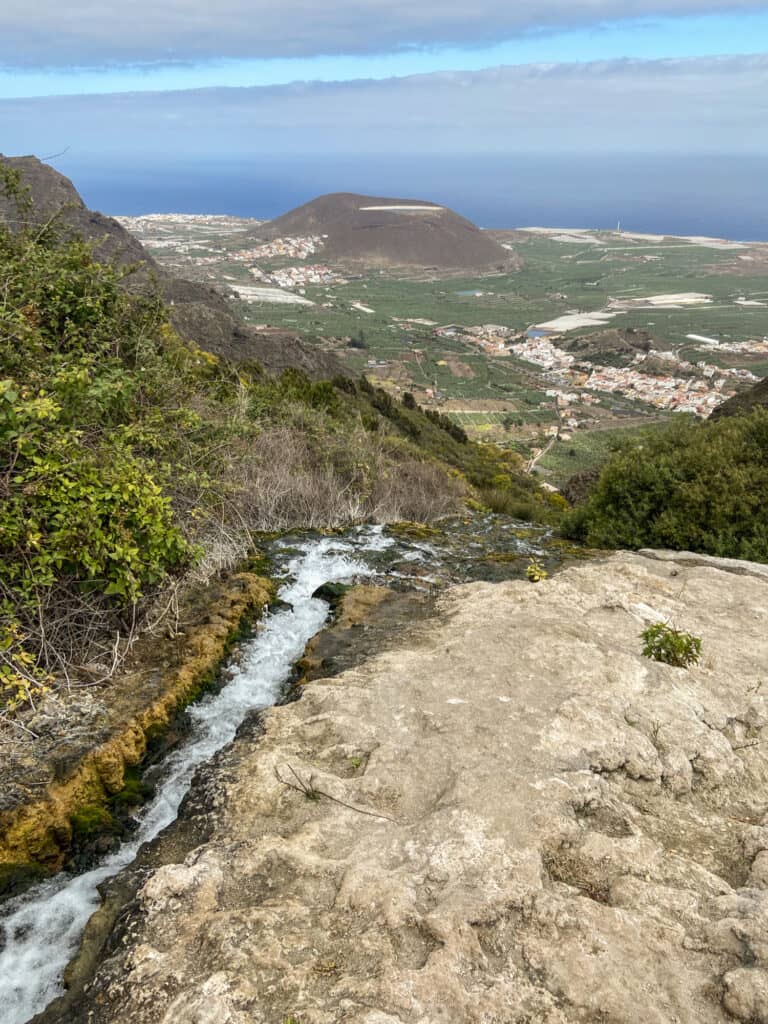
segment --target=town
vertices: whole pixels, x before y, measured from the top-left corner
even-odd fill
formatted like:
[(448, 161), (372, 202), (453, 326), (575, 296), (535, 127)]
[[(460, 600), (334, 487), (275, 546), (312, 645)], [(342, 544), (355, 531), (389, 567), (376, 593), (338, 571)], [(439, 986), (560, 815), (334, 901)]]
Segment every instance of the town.
[[(541, 337), (535, 330), (528, 333), (534, 336), (508, 346), (516, 355), (541, 367), (550, 374), (562, 375), (564, 370), (572, 383), (590, 390), (611, 393), (619, 392), (661, 410), (692, 413), (705, 418), (728, 397), (737, 390), (731, 384), (738, 382), (748, 384), (759, 379), (746, 369), (721, 368), (702, 361), (695, 364), (680, 360), (671, 352), (638, 353), (629, 367), (604, 366), (581, 362), (572, 354), (557, 347), (554, 343), (556, 336)], [(670, 375), (644, 373), (638, 367), (652, 359), (669, 363)]]
[(341, 285), (347, 283), (344, 278), (327, 265), (309, 265), (301, 266), (292, 266), (281, 268), (271, 271), (265, 271), (256, 266), (249, 267), (250, 274), (257, 280), (268, 282), (289, 290), (306, 288), (308, 286), (333, 285)]

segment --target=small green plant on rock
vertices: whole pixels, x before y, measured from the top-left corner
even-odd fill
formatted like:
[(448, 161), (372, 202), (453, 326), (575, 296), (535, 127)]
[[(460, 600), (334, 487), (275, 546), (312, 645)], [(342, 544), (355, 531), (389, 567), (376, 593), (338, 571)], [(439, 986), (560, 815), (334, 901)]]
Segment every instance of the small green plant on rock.
[(687, 668), (698, 663), (701, 654), (702, 644), (702, 639), (687, 632), (676, 630), (667, 623), (659, 622), (650, 626), (639, 635), (644, 642), (643, 651), (643, 656), (675, 667)]
[(540, 562), (532, 558), (531, 557), (526, 572), (526, 577), (530, 582), (535, 583), (545, 580), (549, 577), (548, 572)]

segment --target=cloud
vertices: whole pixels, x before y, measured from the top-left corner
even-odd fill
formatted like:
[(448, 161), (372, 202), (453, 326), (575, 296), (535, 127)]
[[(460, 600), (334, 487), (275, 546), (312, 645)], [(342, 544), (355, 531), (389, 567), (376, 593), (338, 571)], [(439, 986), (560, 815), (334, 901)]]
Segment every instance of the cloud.
[(71, 146), (71, 159), (197, 162), (238, 159), (265, 162), (280, 158), (333, 158), (335, 154), (460, 154), (481, 160), (487, 155), (582, 153), (658, 153), (711, 154), (768, 153), (768, 56), (654, 61), (618, 61), (587, 64), (505, 67), (479, 72), (450, 72), (396, 79), (241, 89), (223, 89), (0, 101), (1, 135), (6, 152), (52, 153)]
[(448, 0), (286, 0), (220, 0), (215, 5), (208, 0), (112, 0), (4, 0), (0, 9), (0, 64), (10, 68), (70, 67), (99, 67), (118, 63), (167, 64), (215, 59), (292, 57), (325, 54), (373, 54), (413, 47), (453, 45), (486, 45), (525, 34), (588, 26), (621, 19), (763, 11), (768, 10), (765, 0), (539, 0)]

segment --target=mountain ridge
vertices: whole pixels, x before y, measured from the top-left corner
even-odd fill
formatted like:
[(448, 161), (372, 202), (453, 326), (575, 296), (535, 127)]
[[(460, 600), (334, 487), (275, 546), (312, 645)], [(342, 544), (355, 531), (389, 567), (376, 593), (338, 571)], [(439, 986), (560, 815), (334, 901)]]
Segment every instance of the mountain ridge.
[[(43, 224), (56, 220), (69, 232), (93, 243), (94, 255), (98, 262), (139, 267), (126, 280), (126, 287), (133, 292), (156, 291), (169, 308), (172, 325), (184, 339), (213, 354), (234, 362), (256, 360), (272, 373), (291, 368), (299, 369), (316, 379), (328, 378), (349, 373), (336, 358), (289, 332), (262, 332), (250, 326), (232, 311), (224, 295), (209, 286), (174, 276), (160, 266), (137, 239), (115, 219), (88, 208), (71, 180), (54, 168), (33, 156), (7, 157), (0, 154), (0, 165), (19, 172), (23, 186), (28, 189), (33, 203), (30, 215), (35, 223)], [(19, 217), (13, 199), (0, 194), (0, 220), (12, 225)]]

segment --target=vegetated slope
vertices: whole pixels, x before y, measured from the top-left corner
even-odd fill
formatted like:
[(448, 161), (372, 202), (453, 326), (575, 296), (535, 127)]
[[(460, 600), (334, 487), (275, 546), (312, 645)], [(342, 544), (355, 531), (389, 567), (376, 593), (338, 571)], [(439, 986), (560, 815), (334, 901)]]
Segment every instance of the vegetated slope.
[(639, 352), (648, 353), (653, 346), (653, 338), (647, 331), (633, 328), (610, 328), (589, 334), (561, 340), (559, 344), (578, 359), (593, 360), (610, 363), (617, 362), (621, 364), (630, 362)]
[(765, 378), (749, 389), (733, 396), (715, 410), (709, 419), (715, 420), (727, 417), (751, 412), (753, 409), (761, 407), (768, 408), (768, 378)]
[[(288, 333), (277, 337), (254, 330), (234, 313), (224, 297), (214, 289), (170, 275), (157, 264), (140, 243), (114, 219), (88, 209), (70, 180), (48, 165), (31, 156), (8, 158), (0, 156), (0, 165), (19, 172), (33, 202), (30, 214), (35, 224), (55, 222), (69, 233), (92, 242), (94, 255), (98, 261), (123, 266), (140, 265), (138, 271), (125, 280), (124, 286), (136, 291), (156, 290), (169, 307), (172, 325), (186, 339), (208, 351), (234, 361), (257, 360), (268, 369), (280, 371), (289, 367), (299, 368), (314, 378), (326, 378), (345, 371), (335, 357)], [(20, 213), (14, 200), (0, 193), (0, 221), (19, 228)]]
[[(89, 244), (39, 224), (39, 215), (29, 227), (0, 228), (0, 559), (0, 715), (33, 709), (41, 692), (62, 677), (72, 681), (88, 662), (115, 664), (116, 636), (140, 627), (173, 577), (199, 582), (242, 563), (252, 549), (254, 532), (299, 527), (339, 527), (365, 520), (431, 519), (457, 510), (473, 494), (498, 506), (506, 501), (523, 515), (547, 514), (547, 504), (533, 481), (521, 474), (517, 457), (470, 443), (460, 429), (440, 415), (402, 407), (363, 381), (314, 382), (295, 367), (271, 377), (257, 363), (230, 364), (183, 341), (160, 300), (122, 288), (126, 271), (94, 260)], [(24, 205), (18, 177), (8, 165), (0, 167), (6, 188)]]
[(448, 270), (477, 269), (497, 267), (508, 269), (515, 264), (514, 256), (469, 221), (447, 208), (421, 200), (395, 199), (343, 193), (322, 196), (277, 218), (261, 228), (260, 232), (272, 237), (327, 235), (323, 255), (330, 260), (362, 263), (369, 266), (431, 267)]
[(609, 460), (586, 500), (571, 513), (564, 526), (567, 535), (596, 547), (613, 548), (667, 548), (756, 561), (768, 562), (768, 410), (756, 406), (750, 413), (697, 423), (679, 417), (665, 431), (644, 435), (625, 445)]

